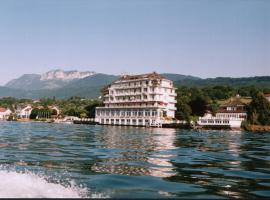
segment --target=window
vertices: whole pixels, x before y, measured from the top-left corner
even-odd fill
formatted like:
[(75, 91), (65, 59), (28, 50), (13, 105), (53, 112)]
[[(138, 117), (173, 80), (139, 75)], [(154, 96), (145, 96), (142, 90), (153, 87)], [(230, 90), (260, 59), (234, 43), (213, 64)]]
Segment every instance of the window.
[(132, 116), (136, 116), (137, 112), (136, 111), (132, 111)]
[(127, 111), (127, 115), (128, 117), (131, 116), (131, 111)]
[(157, 116), (157, 111), (152, 111), (152, 116)]

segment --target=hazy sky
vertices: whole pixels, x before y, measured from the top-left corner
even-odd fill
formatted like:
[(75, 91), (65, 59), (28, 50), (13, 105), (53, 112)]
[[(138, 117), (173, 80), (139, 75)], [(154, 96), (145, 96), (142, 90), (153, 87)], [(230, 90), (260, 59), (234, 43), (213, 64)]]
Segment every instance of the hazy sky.
[(25, 73), (43, 73), (52, 69), (59, 69), (70, 70), (75, 69), (83, 71), (87, 70), (112, 74), (120, 74), (124, 72), (135, 73), (142, 73), (155, 71), (160, 72), (167, 72), (198, 76), (203, 78), (207, 77), (228, 76), (236, 77), (262, 75), (270, 75), (270, 0), (106, 0), (0, 0), (0, 64), (1, 74), (0, 85)]

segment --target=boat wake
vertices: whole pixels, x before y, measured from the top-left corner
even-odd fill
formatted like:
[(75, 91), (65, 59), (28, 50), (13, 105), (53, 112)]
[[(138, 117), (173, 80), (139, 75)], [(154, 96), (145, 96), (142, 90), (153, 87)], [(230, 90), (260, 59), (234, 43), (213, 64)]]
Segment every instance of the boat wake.
[[(50, 178), (43, 175), (38, 175), (31, 172), (19, 172), (0, 169), (0, 198), (82, 198), (87, 197), (87, 189), (77, 185), (71, 181), (66, 185), (59, 183), (50, 182), (48, 179)], [(89, 197), (95, 198), (102, 197), (98, 194), (94, 194)]]

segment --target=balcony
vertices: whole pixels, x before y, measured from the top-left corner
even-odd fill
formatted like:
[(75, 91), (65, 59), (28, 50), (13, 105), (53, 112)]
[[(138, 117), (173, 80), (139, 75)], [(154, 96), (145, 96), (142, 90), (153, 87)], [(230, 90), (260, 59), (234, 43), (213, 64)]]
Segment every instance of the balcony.
[(114, 104), (119, 103), (147, 103), (150, 101), (148, 100), (141, 100), (137, 99), (139, 100), (120, 100), (108, 101), (104, 101), (104, 103), (110, 103)]
[(113, 95), (116, 96), (131, 96), (134, 95), (132, 96), (136, 95), (140, 95), (143, 93), (141, 92), (126, 92), (124, 93), (117, 93)]
[(140, 85), (126, 86), (118, 86), (114, 85), (109, 88), (111, 89), (125, 89), (138, 88), (145, 87), (147, 86)]
[(178, 95), (174, 92), (172, 93), (170, 93), (169, 96), (176, 96)]
[(175, 100), (170, 100), (167, 102), (172, 103), (177, 103), (177, 101)]

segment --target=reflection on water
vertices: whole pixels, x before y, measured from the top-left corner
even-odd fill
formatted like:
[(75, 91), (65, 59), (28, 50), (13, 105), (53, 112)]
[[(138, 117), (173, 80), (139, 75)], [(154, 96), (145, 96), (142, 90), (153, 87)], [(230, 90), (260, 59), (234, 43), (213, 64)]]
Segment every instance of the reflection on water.
[(116, 157), (111, 156), (103, 158), (102, 161), (94, 164), (91, 169), (97, 172), (103, 172), (116, 174), (135, 175), (148, 175), (160, 177), (167, 177), (175, 175), (173, 164), (169, 161), (171, 157), (175, 156), (174, 154), (166, 153), (166, 150), (174, 149), (176, 148), (173, 143), (177, 134), (174, 129), (160, 129), (138, 128), (133, 129), (132, 133), (129, 132), (130, 128), (128, 127), (107, 127), (109, 131), (105, 131), (96, 136), (98, 141), (105, 144), (99, 148), (109, 149), (118, 153)]
[[(86, 196), (91, 197), (95, 192), (104, 194), (111, 197), (118, 198), (137, 197), (153, 198), (170, 197), (199, 198), (212, 198), (229, 197), (240, 198), (269, 197), (270, 183), (270, 133), (255, 134), (244, 132), (212, 131), (201, 131), (169, 129), (102, 126), (72, 125), (37, 123), (0, 122), (0, 165), (4, 165), (8, 168), (12, 168), (16, 171), (27, 170), (33, 173), (42, 174), (46, 177), (57, 177), (61, 180), (69, 179), (86, 188), (89, 192)], [(15, 173), (10, 173), (9, 176), (22, 177)], [(7, 176), (7, 171), (3, 171), (3, 176)]]

